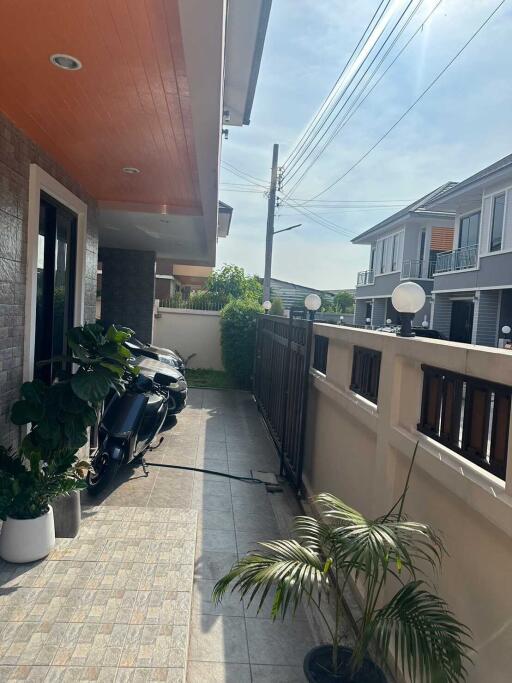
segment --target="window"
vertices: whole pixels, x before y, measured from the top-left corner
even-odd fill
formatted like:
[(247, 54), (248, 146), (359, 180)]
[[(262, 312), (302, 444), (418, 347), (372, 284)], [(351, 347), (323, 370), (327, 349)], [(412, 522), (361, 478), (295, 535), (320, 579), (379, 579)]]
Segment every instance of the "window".
[(370, 260), (369, 270), (372, 271), (374, 270), (375, 252), (375, 246), (371, 247)]
[(399, 232), (382, 239), (377, 242), (378, 266), (378, 270), (379, 274), (383, 274), (393, 272), (399, 270), (401, 266), (401, 254), (403, 242), (403, 232)]
[(426, 235), (426, 231), (427, 230), (423, 229), (420, 234), (420, 241), (419, 258), (420, 263), (424, 260), (425, 250)]
[(459, 241), (459, 248), (469, 247), (478, 245), (480, 217), (480, 210), (468, 216), (463, 217), (460, 222)]
[(47, 361), (56, 356), (61, 355), (66, 352), (65, 336), (68, 329), (73, 326), (75, 284), (77, 216), (48, 196), (41, 194), (38, 245), (36, 317), (35, 339), (34, 376), (47, 382), (52, 382), (63, 365), (61, 361), (38, 366), (41, 361)]
[(399, 235), (395, 234), (392, 238), (392, 250), (391, 267), (391, 271), (396, 271), (398, 267), (398, 255)]
[(505, 193), (494, 197), (493, 204), (491, 228), (490, 240), (490, 244), (489, 248), (491, 252), (500, 251), (502, 246), (502, 237), (504, 220), (505, 198)]

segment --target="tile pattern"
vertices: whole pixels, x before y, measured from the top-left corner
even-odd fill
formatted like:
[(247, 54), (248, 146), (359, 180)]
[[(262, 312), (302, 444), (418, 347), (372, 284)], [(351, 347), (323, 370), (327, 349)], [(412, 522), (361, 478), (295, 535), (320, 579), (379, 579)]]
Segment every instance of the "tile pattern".
[(195, 510), (100, 506), (87, 508), (79, 535), (76, 539), (60, 539), (48, 559), (23, 566), (0, 562), (0, 681), (95, 681), (100, 682), (184, 681), (190, 622), (197, 516)]
[[(187, 672), (187, 683), (198, 683), (303, 682), (302, 661), (306, 652), (316, 643), (310, 631), (305, 613), (299, 610), (295, 619), (287, 619), (286, 626), (270, 621), (269, 605), (259, 613), (254, 605), (243, 604), (237, 595), (228, 595), (219, 606), (211, 602), (211, 592), (216, 580), (228, 570), (236, 559), (260, 541), (282, 536), (273, 511), (272, 497), (263, 486), (223, 478), (219, 476), (175, 469), (151, 468), (146, 479), (138, 468), (121, 472), (122, 482), (106, 495), (102, 509), (112, 506), (129, 511), (131, 505), (146, 506), (149, 512), (155, 507), (184, 511), (197, 510), (198, 526)], [(187, 409), (179, 416), (175, 425), (165, 433), (164, 444), (147, 459), (155, 463), (189, 466), (242, 476), (250, 475), (251, 470), (278, 473), (279, 466), (273, 445), (265, 431), (251, 396), (248, 392), (191, 390)], [(175, 533), (165, 528), (166, 519), (159, 519), (159, 534)], [(126, 548), (126, 562), (134, 561), (136, 554), (133, 548)], [(110, 602), (111, 610), (123, 609), (121, 597), (119, 603)]]

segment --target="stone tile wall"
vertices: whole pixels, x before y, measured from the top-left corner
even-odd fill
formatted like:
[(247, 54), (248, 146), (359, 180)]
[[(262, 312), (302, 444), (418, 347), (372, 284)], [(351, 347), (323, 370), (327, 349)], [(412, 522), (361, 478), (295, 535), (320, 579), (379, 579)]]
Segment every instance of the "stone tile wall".
[(11, 404), (17, 398), (22, 380), (24, 333), (24, 321), (28, 208), (29, 169), (31, 163), (36, 163), (88, 205), (85, 312), (86, 320), (95, 320), (96, 279), (98, 236), (95, 202), (87, 194), (56, 162), (0, 113), (0, 443), (15, 446), (19, 438), (18, 429), (11, 425), (8, 418)]

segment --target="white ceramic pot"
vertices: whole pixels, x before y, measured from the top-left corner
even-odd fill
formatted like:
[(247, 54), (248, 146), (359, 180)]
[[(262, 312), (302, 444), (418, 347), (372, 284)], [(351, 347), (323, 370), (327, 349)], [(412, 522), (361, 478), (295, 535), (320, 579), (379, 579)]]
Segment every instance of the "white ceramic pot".
[(14, 563), (21, 563), (32, 562), (46, 557), (55, 545), (55, 536), (53, 510), (50, 505), (47, 513), (35, 519), (15, 519), (8, 517), (3, 523), (0, 535), (0, 556), (3, 560)]

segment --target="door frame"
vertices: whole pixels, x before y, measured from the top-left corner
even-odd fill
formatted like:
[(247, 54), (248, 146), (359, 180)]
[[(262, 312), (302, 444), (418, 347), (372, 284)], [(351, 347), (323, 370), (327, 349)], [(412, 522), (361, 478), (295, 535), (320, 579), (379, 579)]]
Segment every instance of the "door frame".
[(87, 205), (63, 185), (36, 164), (30, 164), (27, 241), (25, 315), (24, 340), (23, 375), (24, 382), (33, 380), (35, 343), (37, 275), (40, 199), (42, 191), (72, 211), (77, 217), (76, 258), (74, 308), (74, 325), (82, 325), (84, 320), (85, 274), (87, 219)]

